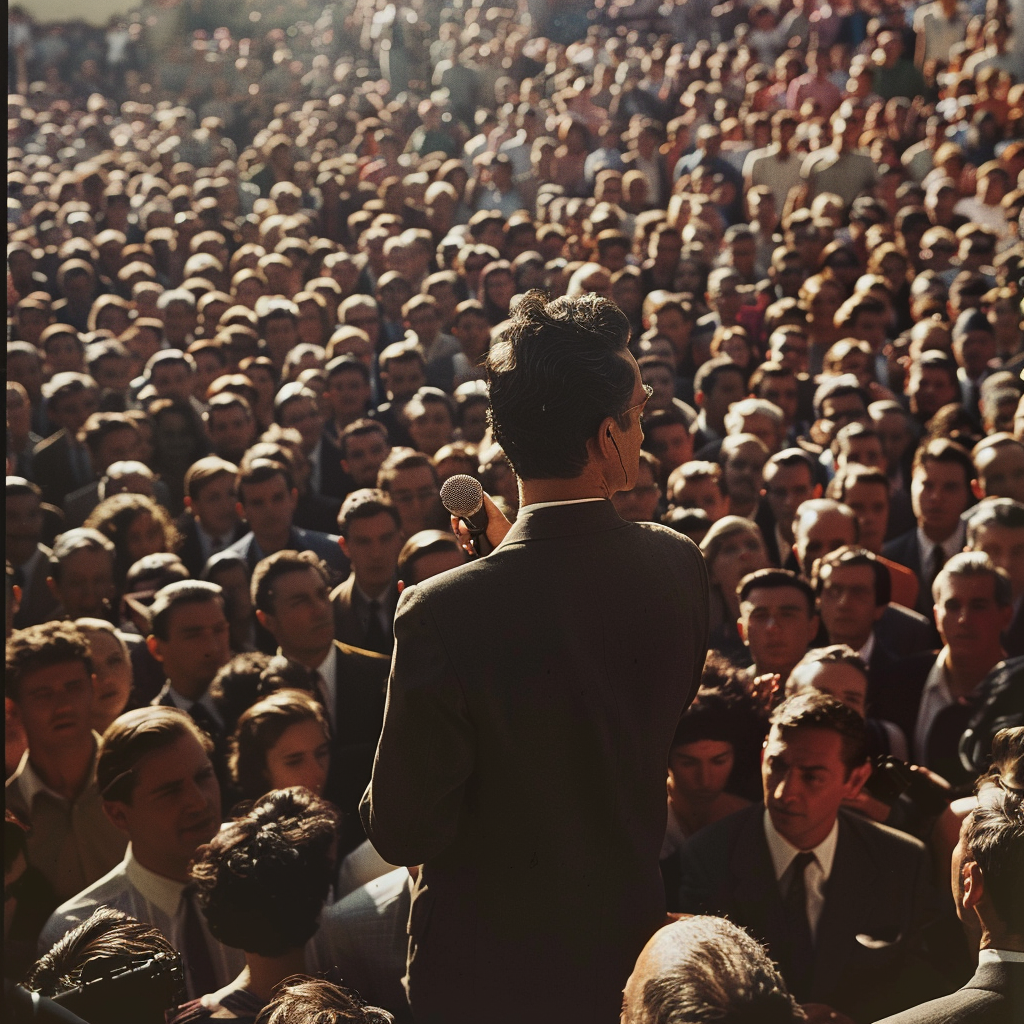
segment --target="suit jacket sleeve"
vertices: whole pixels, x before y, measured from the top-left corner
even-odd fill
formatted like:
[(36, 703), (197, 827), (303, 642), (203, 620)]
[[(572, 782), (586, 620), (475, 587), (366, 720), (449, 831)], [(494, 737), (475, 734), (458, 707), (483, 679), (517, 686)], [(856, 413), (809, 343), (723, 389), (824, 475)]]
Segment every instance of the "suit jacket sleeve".
[(384, 724), (377, 750), (371, 781), (359, 808), (366, 833), (378, 853), (391, 864), (417, 865), (440, 854), (453, 840), (457, 832), (465, 784), (472, 771), (475, 757), (475, 731), (469, 719), (460, 684), (429, 605), (415, 586), (402, 593), (395, 621), (396, 651), (390, 678)]

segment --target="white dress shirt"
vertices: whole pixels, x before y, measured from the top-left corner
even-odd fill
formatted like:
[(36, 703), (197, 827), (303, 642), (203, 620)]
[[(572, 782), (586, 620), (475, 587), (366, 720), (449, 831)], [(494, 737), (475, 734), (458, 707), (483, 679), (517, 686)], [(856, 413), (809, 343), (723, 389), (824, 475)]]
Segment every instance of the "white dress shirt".
[(987, 964), (1003, 962), (1012, 963), (1024, 963), (1024, 952), (989, 948), (979, 950), (978, 962), (979, 967)]
[(336, 729), (336, 714), (337, 696), (336, 673), (337, 649), (333, 642), (326, 657), (318, 667), (317, 671), (320, 677), (322, 693), (332, 730)]
[[(786, 840), (775, 828), (766, 809), (764, 813), (764, 829), (776, 879), (783, 890), (782, 881), (797, 855), (802, 852), (812, 853), (816, 859), (807, 865), (804, 876), (807, 896), (807, 913), (812, 935), (816, 938), (817, 928), (825, 903), (824, 890), (832, 869), (838, 837), (838, 819), (827, 836), (818, 846), (809, 851), (801, 851)], [(792, 880), (787, 879), (786, 889)]]

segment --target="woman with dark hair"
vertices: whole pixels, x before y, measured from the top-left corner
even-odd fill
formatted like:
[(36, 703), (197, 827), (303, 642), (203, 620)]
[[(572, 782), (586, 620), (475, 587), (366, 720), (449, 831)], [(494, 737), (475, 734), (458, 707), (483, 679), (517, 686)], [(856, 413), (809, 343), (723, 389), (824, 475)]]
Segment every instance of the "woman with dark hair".
[(496, 260), (487, 264), (483, 269), (480, 276), (479, 292), (485, 313), (492, 327), (508, 319), (511, 301), (516, 291), (515, 280), (510, 263), (506, 260)]
[(169, 1020), (171, 1024), (191, 1024), (225, 1018), (252, 1023), (287, 977), (307, 973), (305, 946), (316, 931), (333, 876), (338, 812), (301, 786), (267, 793), (247, 814), (224, 826), (211, 842), (199, 848), (190, 873), (211, 935), (227, 946), (246, 951), (246, 967), (228, 986), (182, 1005)]
[(119, 590), (123, 588), (128, 570), (138, 560), (150, 554), (176, 551), (181, 542), (181, 538), (166, 509), (147, 495), (120, 492), (102, 501), (87, 518), (84, 526), (98, 530), (115, 544), (115, 578)]
[(150, 404), (148, 411), (153, 427), (153, 454), (151, 468), (161, 476), (169, 490), (169, 507), (172, 513), (178, 514), (183, 510), (184, 490), (184, 476), (190, 466), (209, 452), (207, 436), (202, 423), (192, 406), (188, 403), (166, 399), (160, 399)]

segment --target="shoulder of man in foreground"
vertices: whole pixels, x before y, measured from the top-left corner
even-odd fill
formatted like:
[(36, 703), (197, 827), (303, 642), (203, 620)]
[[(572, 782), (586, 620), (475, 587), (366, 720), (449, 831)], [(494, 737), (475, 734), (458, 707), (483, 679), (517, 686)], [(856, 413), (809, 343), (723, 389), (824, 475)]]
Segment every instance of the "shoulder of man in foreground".
[(48, 950), (70, 930), (90, 917), (97, 908), (111, 905), (128, 885), (122, 861), (109, 872), (55, 909), (45, 923), (38, 940), (38, 948), (41, 953)]

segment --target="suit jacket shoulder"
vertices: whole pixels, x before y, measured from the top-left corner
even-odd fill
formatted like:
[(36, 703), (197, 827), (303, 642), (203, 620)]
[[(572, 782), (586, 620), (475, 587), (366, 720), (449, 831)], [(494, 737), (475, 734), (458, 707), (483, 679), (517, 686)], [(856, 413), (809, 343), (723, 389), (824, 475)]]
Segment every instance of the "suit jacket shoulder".
[(882, 552), (884, 556), (920, 574), (920, 554), (917, 541), (916, 527), (900, 535), (885, 544)]
[(1024, 1016), (1024, 963), (1003, 962), (982, 964), (968, 983), (953, 993), (924, 1003), (879, 1021), (878, 1024), (1017, 1024)]

